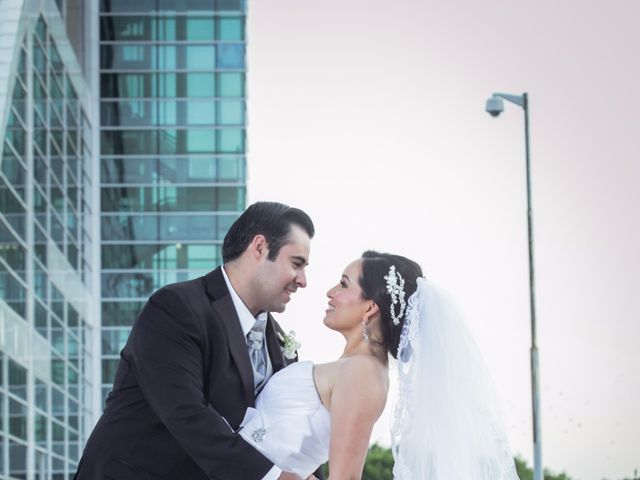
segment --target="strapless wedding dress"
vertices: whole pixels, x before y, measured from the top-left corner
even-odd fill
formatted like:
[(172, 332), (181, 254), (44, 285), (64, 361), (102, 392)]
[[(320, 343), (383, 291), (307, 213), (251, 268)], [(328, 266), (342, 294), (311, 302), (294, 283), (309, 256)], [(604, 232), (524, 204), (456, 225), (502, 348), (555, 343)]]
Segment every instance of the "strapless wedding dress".
[(330, 413), (322, 404), (313, 379), (313, 362), (305, 361), (291, 364), (273, 375), (257, 398), (256, 408), (249, 408), (241, 425), (240, 435), (276, 465), (284, 471), (295, 473), (305, 479), (328, 460), (330, 433)]

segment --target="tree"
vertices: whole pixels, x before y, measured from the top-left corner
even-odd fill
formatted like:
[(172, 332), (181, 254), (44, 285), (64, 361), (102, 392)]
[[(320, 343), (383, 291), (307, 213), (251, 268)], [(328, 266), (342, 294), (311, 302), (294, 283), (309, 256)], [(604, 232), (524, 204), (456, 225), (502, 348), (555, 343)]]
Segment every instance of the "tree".
[[(370, 446), (365, 461), (362, 478), (364, 480), (393, 480), (393, 457), (390, 449), (382, 447), (375, 443)], [(322, 468), (326, 479), (329, 475), (328, 464), (324, 464)]]
[(377, 443), (370, 446), (365, 462), (362, 478), (364, 480), (391, 480), (393, 477), (393, 457), (390, 449), (381, 447)]
[[(523, 459), (519, 457), (515, 457), (514, 459), (518, 476), (522, 480), (533, 480), (533, 472), (532, 470)], [(564, 472), (556, 475), (549, 471), (550, 470), (544, 469), (544, 480), (571, 480), (571, 478)]]
[[(377, 444), (373, 444), (369, 448), (363, 471), (362, 480), (393, 480), (393, 457), (390, 449), (382, 447)], [(533, 480), (533, 471), (527, 464), (525, 460), (519, 457), (514, 458), (517, 473), (520, 480)], [(566, 473), (555, 474), (545, 469), (544, 474), (544, 480), (572, 480)], [(327, 463), (322, 467), (326, 478), (328, 478), (329, 472)]]

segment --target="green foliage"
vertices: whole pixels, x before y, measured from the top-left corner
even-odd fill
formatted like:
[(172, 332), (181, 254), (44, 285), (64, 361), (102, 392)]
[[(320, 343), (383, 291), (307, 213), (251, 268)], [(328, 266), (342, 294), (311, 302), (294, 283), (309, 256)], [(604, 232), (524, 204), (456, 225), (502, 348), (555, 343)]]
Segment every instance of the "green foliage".
[[(369, 447), (363, 470), (362, 480), (392, 480), (393, 476), (392, 472), (393, 468), (393, 457), (390, 449), (382, 447), (377, 444), (374, 444)], [(322, 467), (325, 479), (329, 477), (328, 464), (324, 464)]]
[(376, 444), (370, 446), (365, 462), (362, 478), (364, 480), (391, 480), (393, 477), (393, 457), (390, 449), (382, 447)]
[[(521, 457), (515, 457), (516, 470), (520, 480), (533, 480), (533, 471)], [(566, 473), (554, 474), (545, 468), (544, 473), (544, 480), (572, 480)]]
[[(362, 478), (364, 480), (392, 480), (393, 476), (392, 472), (393, 468), (393, 457), (390, 449), (382, 447), (376, 444), (370, 446), (365, 462)], [(515, 457), (516, 470), (520, 480), (533, 480), (533, 471), (521, 457)], [(566, 473), (555, 474), (545, 469), (544, 476), (544, 480), (572, 480)], [(328, 464), (322, 466), (325, 478), (329, 477)]]

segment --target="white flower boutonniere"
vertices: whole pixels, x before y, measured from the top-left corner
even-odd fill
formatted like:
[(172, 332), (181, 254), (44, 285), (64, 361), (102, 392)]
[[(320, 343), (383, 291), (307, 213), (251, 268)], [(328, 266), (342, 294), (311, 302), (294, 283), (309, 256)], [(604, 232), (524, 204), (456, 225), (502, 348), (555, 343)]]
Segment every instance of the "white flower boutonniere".
[(282, 343), (282, 351), (285, 358), (290, 359), (295, 359), (297, 354), (296, 351), (301, 348), (301, 344), (295, 339), (295, 331), (291, 330), (288, 335), (283, 335), (278, 332), (278, 337)]

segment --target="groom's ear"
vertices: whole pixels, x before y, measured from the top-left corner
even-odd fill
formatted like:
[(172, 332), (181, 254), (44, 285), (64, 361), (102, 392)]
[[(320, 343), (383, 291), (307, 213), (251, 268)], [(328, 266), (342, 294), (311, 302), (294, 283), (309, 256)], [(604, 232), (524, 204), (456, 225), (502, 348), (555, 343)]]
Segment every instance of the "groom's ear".
[(253, 239), (249, 247), (253, 257), (257, 260), (264, 256), (268, 254), (268, 244), (265, 236), (261, 234), (257, 234)]

